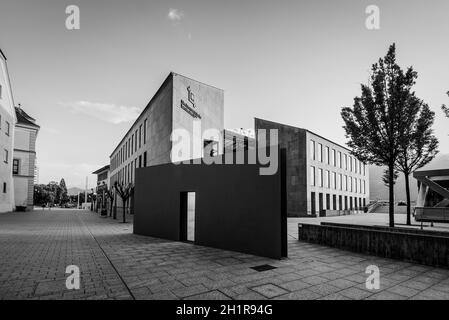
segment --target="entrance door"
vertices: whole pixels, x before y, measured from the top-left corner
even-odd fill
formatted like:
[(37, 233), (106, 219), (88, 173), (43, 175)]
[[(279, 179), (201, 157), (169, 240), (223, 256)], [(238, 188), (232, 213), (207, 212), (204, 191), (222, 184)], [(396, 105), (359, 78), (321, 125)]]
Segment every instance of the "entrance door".
[(195, 192), (181, 192), (180, 197), (180, 241), (188, 241), (195, 242)]
[(311, 213), (312, 215), (316, 215), (316, 196), (315, 192), (311, 192)]
[(324, 215), (323, 204), (323, 193), (319, 193), (319, 215), (320, 217)]

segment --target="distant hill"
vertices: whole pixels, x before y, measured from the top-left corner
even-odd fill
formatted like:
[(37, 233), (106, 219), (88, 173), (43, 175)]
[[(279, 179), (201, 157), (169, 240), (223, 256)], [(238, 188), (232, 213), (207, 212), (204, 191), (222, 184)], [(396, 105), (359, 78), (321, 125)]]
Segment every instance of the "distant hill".
[[(370, 182), (370, 199), (373, 200), (377, 199), (388, 200), (388, 188), (383, 184), (382, 180), (382, 176), (384, 173), (385, 168), (381, 167), (373, 166), (369, 166)], [(449, 168), (449, 154), (441, 154), (436, 157), (433, 161), (420, 170), (446, 169)], [(406, 201), (405, 186), (405, 180), (403, 174), (400, 175), (395, 185), (395, 201)], [(411, 201), (416, 201), (417, 197), (418, 190), (417, 183), (415, 179), (411, 177), (410, 181)]]
[(84, 192), (84, 190), (80, 188), (76, 187), (72, 187), (67, 189), (68, 195), (78, 195), (78, 193), (83, 192)]

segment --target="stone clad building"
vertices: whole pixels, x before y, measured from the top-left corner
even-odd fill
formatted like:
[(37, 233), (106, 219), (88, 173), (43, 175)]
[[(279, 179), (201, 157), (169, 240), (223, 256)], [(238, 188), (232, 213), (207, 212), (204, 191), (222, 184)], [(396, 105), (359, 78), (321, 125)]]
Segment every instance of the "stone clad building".
[(7, 65), (6, 61), (6, 57), (0, 49), (0, 212), (13, 211), (15, 203), (14, 198), (14, 192), (12, 172), (13, 161), (12, 160), (13, 154), (14, 132), (14, 128), (16, 120), (13, 97), (11, 87)]
[[(287, 207), (288, 215), (292, 217), (307, 216), (327, 216), (349, 214), (362, 211), (369, 201), (369, 175), (367, 166), (352, 155), (350, 150), (308, 130), (294, 127), (256, 118), (255, 123), (256, 136), (259, 129), (278, 129), (279, 145), (287, 150), (287, 175), (286, 179), (287, 187)], [(269, 137), (267, 132), (268, 142)]]
[(36, 140), (40, 127), (35, 123), (35, 119), (30, 116), (20, 107), (16, 107), (15, 109), (17, 121), (14, 129), (15, 133), (14, 142), (14, 151), (12, 172), (14, 179), (14, 184), (15, 202), (16, 210), (33, 210), (33, 200), (35, 173), (36, 153)]
[[(135, 170), (139, 168), (178, 161), (202, 157), (205, 147), (211, 144), (217, 146), (217, 152), (224, 124), (224, 95), (222, 90), (175, 73), (171, 72), (157, 91), (148, 104), (110, 155), (110, 182), (112, 187), (116, 181), (124, 185), (135, 182)], [(172, 148), (182, 134), (190, 136), (190, 152), (175, 152), (172, 159)], [(219, 135), (206, 134), (211, 129), (218, 131)], [(123, 205), (118, 197), (116, 203), (119, 208)], [(174, 131), (176, 135), (173, 142), (171, 136)]]

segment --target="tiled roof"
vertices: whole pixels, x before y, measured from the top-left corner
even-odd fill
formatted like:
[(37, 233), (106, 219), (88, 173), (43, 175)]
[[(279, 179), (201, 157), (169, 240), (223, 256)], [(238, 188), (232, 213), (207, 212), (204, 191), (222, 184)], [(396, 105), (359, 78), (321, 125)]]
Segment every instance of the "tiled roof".
[(22, 124), (35, 127), (38, 128), (40, 128), (40, 126), (35, 123), (35, 119), (30, 116), (22, 109), (18, 107), (15, 107), (15, 110), (18, 124)]

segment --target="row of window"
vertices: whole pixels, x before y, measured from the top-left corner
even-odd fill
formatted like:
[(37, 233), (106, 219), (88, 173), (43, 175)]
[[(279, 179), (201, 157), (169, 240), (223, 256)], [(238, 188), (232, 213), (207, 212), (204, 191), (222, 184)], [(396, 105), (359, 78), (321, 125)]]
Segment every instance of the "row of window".
[(323, 163), (339, 168), (347, 170), (351, 172), (357, 173), (365, 175), (366, 173), (366, 165), (356, 158), (351, 156), (347, 154), (343, 154), (341, 151), (337, 151), (328, 147), (329, 146), (324, 146), (320, 143), (316, 143), (314, 140), (310, 140), (310, 155), (312, 160), (316, 160)]
[(328, 170), (324, 170), (320, 168), (317, 170), (314, 166), (310, 166), (310, 185), (315, 186), (322, 187), (330, 189), (366, 194), (366, 184), (365, 180), (358, 178), (336, 173), (337, 172), (331, 172)]
[(140, 155), (133, 161), (132, 161), (119, 170), (117, 173), (112, 176), (111, 183), (113, 186), (116, 181), (121, 184), (126, 185), (130, 183), (133, 183), (135, 178), (135, 169), (148, 166), (147, 165), (147, 153), (146, 151), (142, 154), (144, 155)]
[(147, 140), (146, 136), (147, 130), (147, 119), (145, 119), (143, 123), (139, 125), (138, 129), (135, 130), (127, 140), (123, 144), (120, 148), (112, 158), (111, 163), (111, 169), (112, 171), (116, 169), (134, 154), (139, 149), (144, 145), (145, 145)]
[[(325, 194), (325, 199), (323, 193), (318, 193), (318, 199), (316, 197), (316, 193), (311, 191), (311, 205), (310, 209), (312, 214), (316, 214), (316, 205), (317, 199), (318, 201), (318, 212), (320, 213), (324, 210), (362, 210), (366, 205), (366, 199), (357, 197), (345, 196), (339, 195)], [(336, 200), (338, 196), (338, 201)]]

